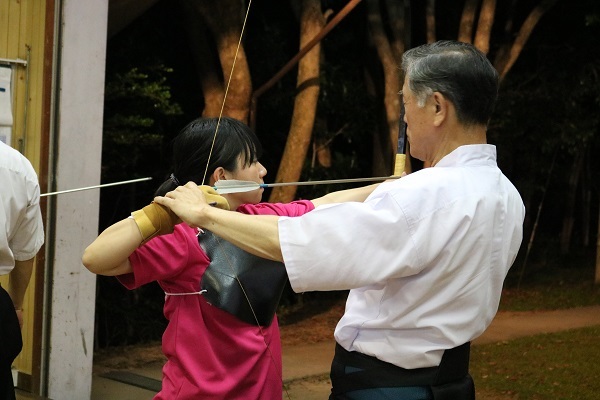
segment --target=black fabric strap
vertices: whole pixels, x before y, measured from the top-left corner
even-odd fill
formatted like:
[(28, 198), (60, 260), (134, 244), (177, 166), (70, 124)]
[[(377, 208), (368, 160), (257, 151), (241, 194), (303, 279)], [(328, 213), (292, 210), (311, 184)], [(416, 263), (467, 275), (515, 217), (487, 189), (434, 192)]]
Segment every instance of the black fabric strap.
[[(470, 343), (468, 342), (460, 346), (445, 351), (439, 366), (435, 367), (411, 369), (405, 369), (358, 352), (349, 352), (337, 343), (331, 371), (332, 389), (333, 394), (340, 394), (358, 390), (381, 387), (435, 386), (448, 384), (462, 379), (468, 376), (470, 349)], [(357, 372), (345, 372), (349, 369)]]

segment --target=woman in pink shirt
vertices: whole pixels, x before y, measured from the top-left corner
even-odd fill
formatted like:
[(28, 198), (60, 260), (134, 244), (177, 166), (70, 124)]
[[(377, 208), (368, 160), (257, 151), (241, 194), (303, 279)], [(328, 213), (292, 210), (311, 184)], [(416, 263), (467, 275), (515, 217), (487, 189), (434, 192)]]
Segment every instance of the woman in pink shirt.
[[(268, 265), (269, 261), (255, 258), (249, 261), (242, 256), (237, 257), (239, 249), (213, 236), (213, 247), (228, 246), (224, 259), (218, 261), (204, 235), (210, 233), (191, 228), (160, 205), (152, 203), (106, 229), (83, 253), (83, 264), (93, 273), (117, 277), (124, 286), (132, 290), (155, 280), (165, 292), (164, 314), (168, 321), (161, 344), (167, 361), (163, 369), (162, 389), (154, 398), (171, 400), (194, 399), (282, 399), (282, 369), (280, 336), (275, 310), (281, 290), (272, 291), (269, 298), (252, 303), (274, 284), (267, 279), (245, 283), (235, 277), (229, 286), (221, 280), (240, 265), (249, 262), (266, 272), (280, 270), (285, 277), (283, 265)], [(187, 125), (175, 139), (173, 150), (173, 175), (157, 189), (156, 195), (162, 195), (189, 181), (199, 184), (215, 206), (244, 213), (289, 216), (299, 216), (321, 204), (343, 201), (361, 201), (373, 190), (374, 186), (338, 192), (311, 201), (305, 200), (284, 204), (260, 203), (263, 189), (219, 196), (212, 188), (216, 181), (232, 179), (262, 183), (267, 171), (257, 160), (262, 148), (256, 136), (245, 124), (231, 118), (221, 118), (216, 136), (217, 119), (197, 119)], [(280, 278), (276, 284), (283, 288)]]

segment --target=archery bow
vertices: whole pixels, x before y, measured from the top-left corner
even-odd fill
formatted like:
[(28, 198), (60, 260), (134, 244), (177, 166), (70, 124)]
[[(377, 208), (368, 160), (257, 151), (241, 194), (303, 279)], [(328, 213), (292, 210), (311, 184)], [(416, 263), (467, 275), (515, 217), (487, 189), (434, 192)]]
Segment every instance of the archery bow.
[(401, 105), (401, 109), (399, 123), (399, 129), (397, 147), (395, 159), (394, 170), (394, 176), (401, 176), (405, 172), (406, 168), (406, 135), (407, 125), (404, 120), (404, 107), (405, 106)]
[(224, 194), (246, 192), (256, 190), (263, 188), (268, 188), (284, 186), (306, 186), (326, 184), (334, 184), (360, 182), (381, 181), (400, 178), (400, 175), (394, 175), (392, 176), (373, 177), (365, 178), (352, 178), (344, 179), (322, 180), (313, 181), (291, 182), (273, 183), (269, 184), (261, 183), (257, 183), (252, 181), (232, 180), (218, 180), (213, 187), (219, 194)]

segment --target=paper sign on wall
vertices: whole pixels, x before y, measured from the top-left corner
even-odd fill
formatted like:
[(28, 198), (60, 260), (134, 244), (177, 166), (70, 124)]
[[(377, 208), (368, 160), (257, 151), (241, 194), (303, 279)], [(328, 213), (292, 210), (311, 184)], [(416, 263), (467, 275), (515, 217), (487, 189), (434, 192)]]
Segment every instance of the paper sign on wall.
[(11, 143), (11, 134), (13, 123), (11, 87), (12, 73), (12, 68), (7, 66), (0, 66), (0, 141), (10, 145)]

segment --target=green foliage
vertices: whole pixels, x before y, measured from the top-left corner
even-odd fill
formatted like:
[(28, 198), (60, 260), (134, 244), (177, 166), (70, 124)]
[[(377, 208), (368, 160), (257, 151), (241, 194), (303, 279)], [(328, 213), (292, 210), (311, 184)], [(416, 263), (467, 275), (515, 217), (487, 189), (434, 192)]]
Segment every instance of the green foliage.
[[(106, 79), (103, 143), (102, 182), (112, 182), (140, 177), (151, 177), (161, 179), (168, 173), (170, 153), (165, 145), (180, 127), (180, 117), (183, 113), (179, 103), (173, 100), (171, 84), (167, 80), (174, 70), (159, 62), (155, 63), (138, 61), (143, 67), (132, 66), (124, 58), (117, 61), (108, 69)], [(97, 282), (96, 323), (97, 329), (96, 348), (155, 340), (161, 336), (167, 323), (161, 313), (164, 297), (157, 284), (147, 285), (134, 291), (128, 291), (113, 277), (99, 277)], [(151, 181), (152, 183), (130, 185), (126, 187), (106, 188), (101, 191), (101, 230), (149, 202), (155, 189), (160, 182)], [(135, 47), (136, 43), (125, 41), (120, 51), (127, 54), (127, 45)]]
[[(489, 132), (489, 141), (498, 145), (499, 165), (520, 191), (527, 207), (526, 233), (524, 243), (527, 244), (538, 207), (544, 198), (542, 213), (536, 233), (532, 255), (534, 262), (537, 256), (545, 258), (549, 262), (559, 246), (558, 241), (566, 209), (565, 204), (568, 196), (574, 192), (566, 191), (577, 157), (586, 154), (581, 183), (589, 182), (589, 186), (579, 186), (585, 190), (589, 190), (589, 203), (584, 204), (577, 188), (575, 210), (586, 209), (588, 216), (575, 212), (573, 239), (580, 238), (585, 224), (590, 227), (591, 237), (588, 243), (594, 243), (593, 237), (597, 230), (598, 196), (598, 183), (600, 179), (600, 164), (598, 158), (593, 155), (600, 150), (600, 78), (599, 25), (583, 25), (584, 13), (572, 13), (565, 17), (574, 19), (571, 38), (556, 37), (552, 40), (533, 40), (503, 83), (497, 107)], [(580, 250), (582, 241), (573, 240), (575, 252)]]
[[(119, 72), (107, 77), (105, 93), (105, 111), (103, 145), (103, 171), (106, 177), (116, 179), (135, 176), (141, 173), (154, 175), (156, 166), (162, 166), (165, 162), (161, 149), (170, 124), (169, 118), (183, 114), (181, 107), (172, 101), (166, 75), (172, 73), (172, 69), (159, 64), (142, 73), (136, 66), (125, 72)], [(150, 158), (152, 163), (144, 162)], [(149, 153), (155, 155), (149, 158)]]
[[(310, 148), (303, 169), (301, 180), (318, 180), (369, 177), (372, 155), (364, 150), (370, 148), (373, 140), (373, 134), (378, 128), (377, 119), (373, 116), (377, 115), (376, 104), (367, 96), (364, 84), (358, 77), (360, 69), (346, 68), (333, 64), (325, 64), (322, 69), (320, 98), (319, 99), (317, 120), (313, 134), (313, 142), (320, 146), (327, 146), (331, 156), (331, 166), (327, 167), (319, 164), (314, 153), (315, 147)], [(298, 189), (297, 196), (303, 198), (313, 198), (321, 196), (329, 192), (357, 186), (347, 184), (341, 185), (333, 185), (305, 186)], [(354, 109), (352, 113), (347, 112)]]

